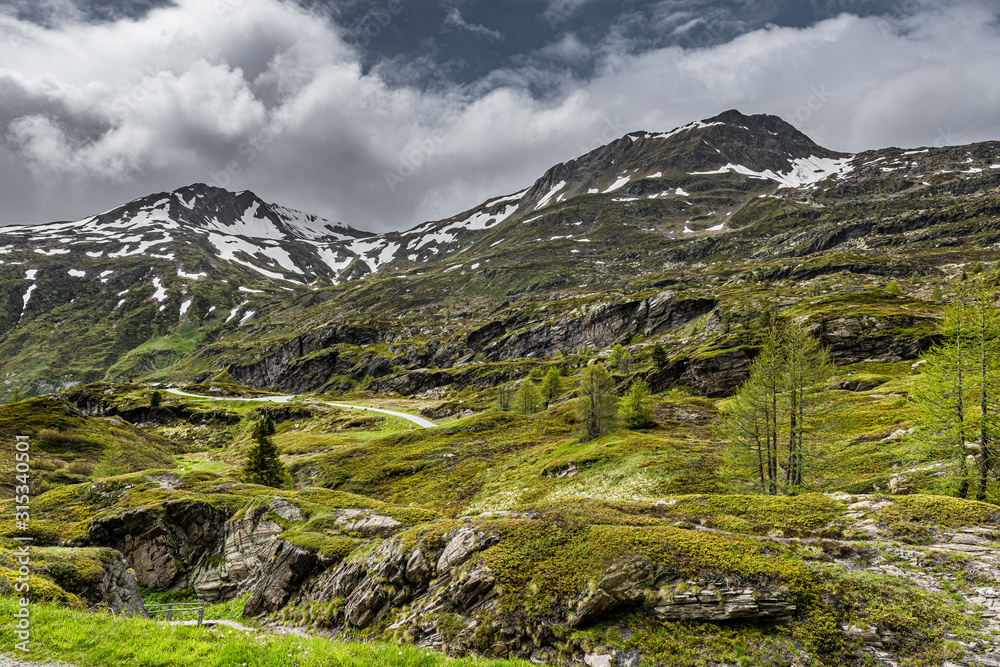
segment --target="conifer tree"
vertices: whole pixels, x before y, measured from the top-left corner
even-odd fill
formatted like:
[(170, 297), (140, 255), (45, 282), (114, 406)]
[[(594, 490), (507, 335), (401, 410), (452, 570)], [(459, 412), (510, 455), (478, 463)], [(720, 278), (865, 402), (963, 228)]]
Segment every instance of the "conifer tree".
[(272, 438), (275, 432), (275, 426), (273, 421), (270, 417), (265, 415), (254, 424), (252, 432), (253, 445), (250, 449), (242, 473), (241, 480), (246, 483), (258, 484), (266, 486), (279, 487), (284, 485), (288, 476), (286, 469), (280, 459), (278, 450)]
[(497, 397), (496, 406), (499, 410), (506, 411), (511, 410), (512, 401), (515, 391), (513, 387), (509, 385), (502, 385), (497, 388)]
[(667, 354), (661, 343), (656, 343), (652, 350), (652, 360), (656, 368), (661, 368), (667, 365), (668, 359)]
[(729, 466), (742, 471), (743, 478), (752, 478), (760, 493), (775, 495), (780, 492), (793, 493), (804, 486), (810, 462), (808, 448), (811, 439), (823, 423), (825, 394), (821, 384), (833, 374), (826, 350), (799, 325), (790, 324), (783, 331), (774, 326), (765, 330), (759, 355), (752, 363), (748, 380), (741, 386), (721, 422), (722, 428), (731, 442), (724, 455)]
[(653, 409), (650, 403), (648, 388), (644, 380), (640, 378), (633, 383), (619, 405), (618, 416), (619, 422), (626, 428), (638, 429), (651, 428), (656, 425), (653, 415)]
[(518, 413), (525, 415), (534, 413), (538, 411), (541, 401), (541, 397), (538, 390), (530, 379), (525, 379), (520, 385), (513, 399), (513, 410)]
[(627, 353), (621, 344), (617, 344), (613, 347), (609, 358), (608, 365), (611, 369), (622, 372), (621, 368), (622, 360)]
[(969, 450), (978, 448), (976, 479), (976, 498), (985, 499), (989, 472), (995, 465), (995, 440), (1000, 424), (1000, 406), (997, 401), (1000, 388), (1000, 316), (994, 306), (992, 293), (981, 283), (972, 288), (961, 290), (949, 306), (938, 329), (941, 340), (925, 354), (926, 363), (921, 366), (921, 380), (914, 391), (925, 444), (948, 455), (956, 464), (956, 492), (959, 497), (967, 497), (971, 484), (968, 462)]
[(969, 340), (967, 302), (959, 297), (947, 310), (938, 330), (943, 339), (925, 354), (926, 363), (921, 368), (921, 381), (915, 392), (919, 407), (919, 418), (924, 428), (924, 434), (932, 447), (941, 447), (957, 464), (957, 495), (962, 498), (967, 497), (969, 486), (967, 457), (966, 453), (970, 432), (968, 401), (971, 397), (969, 381), (976, 376), (968, 354), (972, 346)]
[(580, 425), (583, 440), (593, 439), (614, 426), (617, 414), (618, 397), (614, 392), (614, 379), (603, 365), (592, 364), (584, 371), (578, 392), (577, 405), (577, 420)]
[(549, 369), (543, 380), (541, 387), (541, 396), (547, 406), (551, 404), (555, 399), (562, 395), (564, 389), (561, 375), (558, 369), (554, 367)]
[(992, 292), (981, 282), (974, 291), (972, 314), (972, 333), (974, 362), (978, 368), (978, 384), (976, 388), (979, 448), (978, 475), (976, 498), (981, 501), (986, 499), (986, 490), (988, 474), (995, 462), (995, 446), (994, 441), (1000, 425), (1000, 406), (997, 401), (1000, 390), (1000, 313), (994, 305)]

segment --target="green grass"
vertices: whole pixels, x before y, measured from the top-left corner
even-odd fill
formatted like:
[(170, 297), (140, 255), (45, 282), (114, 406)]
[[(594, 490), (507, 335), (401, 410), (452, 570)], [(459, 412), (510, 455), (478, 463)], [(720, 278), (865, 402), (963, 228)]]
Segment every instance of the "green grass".
[[(46, 604), (33, 604), (31, 608), (31, 653), (23, 655), (13, 649), (12, 642), (6, 641), (3, 650), (20, 658), (67, 661), (79, 667), (106, 667), (110, 665), (145, 667), (328, 667), (383, 667), (390, 665), (413, 667), (458, 667), (525, 666), (530, 664), (518, 661), (495, 661), (476, 658), (452, 658), (424, 649), (380, 643), (346, 643), (320, 638), (258, 633), (246, 634), (221, 626), (210, 628), (172, 626), (142, 618), (115, 618), (109, 614), (91, 614)], [(15, 601), (9, 597), (0, 597), (0, 624), (9, 628), (14, 624)]]
[[(47, 398), (35, 398), (0, 406), (0, 440), (12, 443), (16, 435), (29, 435), (33, 494), (69, 484), (78, 483), (99, 476), (108, 476), (152, 468), (168, 468), (174, 465), (175, 444), (164, 438), (147, 433), (120, 419), (114, 418), (95, 418), (83, 416), (67, 403)], [(14, 447), (0, 447), (0, 465), (6, 470), (14, 469)], [(14, 479), (9, 475), (0, 479), (0, 493), (9, 498)]]

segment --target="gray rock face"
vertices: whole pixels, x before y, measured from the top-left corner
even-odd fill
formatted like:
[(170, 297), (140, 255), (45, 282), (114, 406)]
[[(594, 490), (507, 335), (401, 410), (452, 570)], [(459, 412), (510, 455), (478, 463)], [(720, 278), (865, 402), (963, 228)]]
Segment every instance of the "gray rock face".
[[(86, 568), (87, 577), (81, 577), (82, 571), (73, 571), (73, 575), (62, 577), (57, 569), (48, 570), (54, 581), (65, 590), (76, 595), (90, 608), (106, 609), (117, 614), (146, 616), (146, 611), (137, 584), (136, 576), (119, 551), (106, 548), (72, 550), (73, 556), (84, 555), (90, 563), (96, 562), (99, 566), (99, 571), (94, 573), (91, 567)], [(53, 549), (57, 554), (60, 549)]]
[(406, 563), (405, 576), (410, 583), (417, 584), (421, 584), (426, 583), (430, 576), (430, 568), (420, 549), (414, 549), (411, 553)]
[(473, 553), (481, 549), (484, 542), (484, 536), (472, 527), (462, 527), (448, 543), (437, 562), (437, 571), (439, 575), (446, 573), (453, 568), (461, 565), (467, 561)]
[(212, 551), (228, 517), (225, 513), (205, 503), (180, 501), (165, 504), (158, 510), (137, 509), (106, 519), (92, 522), (83, 543), (87, 545), (106, 546), (119, 550), (134, 570), (138, 581), (149, 588), (164, 589), (181, 584), (190, 572), (191, 567)]
[(652, 391), (659, 392), (678, 384), (689, 386), (700, 394), (711, 397), (722, 397), (732, 395), (749, 376), (750, 365), (757, 352), (753, 347), (740, 347), (706, 358), (683, 358), (671, 361), (665, 366), (649, 375), (646, 380)]
[[(343, 325), (335, 328), (324, 328), (298, 336), (279, 346), (268, 355), (253, 363), (229, 367), (229, 372), (236, 381), (242, 384), (259, 388), (272, 387), (281, 391), (300, 393), (319, 388), (333, 375), (344, 374), (353, 364), (342, 362), (333, 347), (339, 344), (360, 345), (371, 345), (383, 341), (380, 332), (373, 327), (363, 327)], [(317, 355), (313, 358), (296, 363), (299, 358), (328, 349), (328, 354)]]
[(135, 575), (130, 569), (120, 553), (109, 549), (102, 561), (104, 568), (104, 573), (93, 596), (82, 595), (83, 599), (93, 606), (98, 604), (118, 614), (146, 616), (147, 614), (137, 583)]
[[(870, 360), (892, 362), (914, 359), (933, 344), (936, 337), (929, 332), (934, 329), (925, 319), (896, 315), (880, 318), (859, 315), (841, 317), (833, 320), (810, 324), (807, 328), (829, 348), (832, 360), (839, 366)], [(899, 330), (917, 327), (922, 324), (927, 324), (928, 334), (923, 336), (901, 336), (894, 333)]]
[(389, 541), (382, 544), (362, 562), (344, 562), (331, 566), (305, 585), (291, 603), (324, 602), (343, 599), (345, 619), (352, 627), (362, 628), (367, 627), (390, 611), (410, 602), (415, 602), (417, 609), (412, 614), (412, 621), (421, 613), (429, 610), (465, 613), (486, 605), (495, 597), (495, 580), (492, 572), (481, 564), (472, 567), (471, 556), (497, 543), (497, 536), (467, 525), (449, 535), (445, 546), (433, 548), (423, 544), (404, 553), (398, 541)]
[(761, 596), (753, 589), (706, 588), (696, 592), (673, 593), (668, 601), (653, 607), (654, 614), (660, 619), (666, 621), (694, 620), (699, 621), (725, 621), (739, 619), (754, 619), (760, 621), (781, 621), (790, 619), (796, 608), (787, 597)]
[(304, 516), (299, 508), (287, 501), (279, 499), (271, 502), (268, 506), (269, 510), (284, 520), (296, 522), (304, 520)]
[(277, 610), (284, 606), (297, 590), (302, 581), (312, 572), (318, 560), (314, 552), (284, 541), (277, 541), (269, 562), (254, 592), (244, 605), (243, 616), (250, 617)]
[(342, 510), (335, 523), (347, 532), (373, 536), (390, 536), (405, 527), (400, 522), (392, 518), (361, 510)]
[[(682, 299), (674, 291), (665, 291), (647, 300), (618, 303), (607, 303), (584, 315), (567, 315), (526, 328), (527, 322), (512, 321), (492, 323), (470, 334), (469, 340), (477, 346), (473, 351), (480, 351), (489, 361), (504, 361), (531, 356), (543, 357), (556, 352), (572, 352), (582, 345), (604, 347), (622, 339), (627, 340), (636, 335), (655, 335), (679, 327), (712, 311), (718, 305), (715, 300), (702, 298)], [(506, 331), (515, 331), (507, 336)]]
[(263, 518), (264, 511), (259, 509), (248, 517), (232, 520), (226, 523), (221, 534), (221, 542), (213, 552), (199, 564), (191, 580), (191, 584), (199, 598), (209, 602), (234, 597), (254, 587), (264, 574), (279, 543), (277, 538), (283, 531), (277, 523)]
[(388, 597), (384, 588), (369, 577), (363, 584), (355, 589), (345, 602), (345, 614), (348, 621), (357, 628), (365, 628), (373, 622), (386, 602)]
[(649, 562), (629, 560), (610, 567), (597, 585), (596, 589), (582, 598), (566, 623), (571, 627), (584, 627), (609, 612), (653, 599), (652, 612), (662, 620), (722, 621), (738, 619), (752, 619), (767, 622), (787, 620), (796, 610), (787, 596), (779, 596), (749, 588), (734, 589), (724, 585), (719, 586), (706, 581), (672, 582), (672, 573), (664, 572)]
[(306, 577), (328, 564), (314, 552), (279, 539), (282, 527), (265, 517), (269, 510), (289, 521), (303, 520), (303, 516), (298, 508), (284, 500), (275, 500), (266, 507), (259, 507), (245, 515), (230, 519), (228, 514), (205, 503), (182, 501), (167, 504), (156, 510), (137, 509), (105, 520), (93, 522), (85, 542), (118, 549), (135, 570), (138, 581), (153, 589), (179, 589), (193, 587), (199, 599), (209, 602), (231, 598), (247, 591), (253, 591), (244, 609), (244, 615), (251, 616), (279, 609), (296, 593)]

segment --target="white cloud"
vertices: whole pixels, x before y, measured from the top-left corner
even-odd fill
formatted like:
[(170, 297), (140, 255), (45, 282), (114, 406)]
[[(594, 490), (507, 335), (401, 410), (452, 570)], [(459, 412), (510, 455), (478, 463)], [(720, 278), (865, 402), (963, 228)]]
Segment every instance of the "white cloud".
[(503, 41), (503, 35), (499, 31), (493, 30), (479, 24), (470, 24), (463, 18), (458, 7), (452, 7), (446, 16), (445, 23), (448, 26), (467, 31), (492, 41)]
[[(154, 10), (141, 19), (98, 24), (80, 22), (67, 10), (46, 29), (0, 13), (0, 224), (83, 217), (133, 197), (198, 181), (254, 190), (264, 198), (370, 229), (402, 228), (457, 213), (494, 196), (523, 189), (547, 168), (635, 129), (661, 131), (732, 108), (782, 116), (827, 147), (853, 151), (893, 144), (903, 147), (1000, 137), (1000, 44), (994, 10), (976, 1), (929, 11), (898, 22), (844, 15), (804, 29), (772, 28), (751, 32), (720, 46), (685, 51), (676, 47), (642, 51), (617, 31), (599, 48), (598, 69), (585, 80), (573, 78), (566, 66), (585, 60), (584, 46), (573, 34), (560, 34), (551, 45), (525, 57), (519, 67), (496, 72), (474, 86), (423, 90), (401, 84), (378, 67), (366, 72), (331, 22), (280, 0), (241, 0), (236, 8), (224, 0), (178, 0), (175, 6)], [(573, 13), (583, 2), (553, 1), (550, 10)], [(689, 23), (681, 11), (663, 20), (678, 27)], [(526, 92), (544, 89), (544, 99)]]

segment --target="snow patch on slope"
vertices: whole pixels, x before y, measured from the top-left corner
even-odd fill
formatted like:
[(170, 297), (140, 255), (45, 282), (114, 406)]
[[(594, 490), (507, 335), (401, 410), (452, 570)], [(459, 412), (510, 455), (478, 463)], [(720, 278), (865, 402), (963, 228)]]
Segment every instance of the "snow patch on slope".
[(667, 139), (681, 133), (693, 130), (709, 128), (718, 125), (724, 125), (725, 123), (720, 122), (706, 123), (698, 121), (677, 128), (669, 132), (655, 135), (647, 134), (644, 138), (653, 139)]
[(604, 194), (610, 193), (615, 191), (619, 189), (625, 185), (631, 180), (631, 176), (620, 176), (609, 188), (604, 191)]
[(519, 201), (526, 195), (530, 188), (528, 188), (520, 192), (505, 197), (501, 197), (486, 203), (483, 207), (489, 208), (501, 203), (509, 201)]
[(761, 180), (772, 180), (778, 182), (782, 187), (795, 188), (812, 185), (829, 177), (836, 174), (842, 177), (855, 169), (851, 163), (853, 156), (837, 160), (811, 156), (807, 158), (799, 158), (789, 161), (792, 168), (788, 173), (775, 173), (770, 170), (758, 172), (744, 166), (730, 163), (716, 170), (703, 172), (691, 172), (691, 175), (707, 175), (722, 174), (732, 172), (737, 173)]
[(537, 210), (547, 205), (554, 195), (561, 190), (567, 185), (567, 181), (560, 181), (558, 184), (554, 185), (550, 191), (539, 201), (534, 210)]
[(153, 285), (156, 289), (156, 291), (151, 298), (156, 301), (160, 302), (164, 301), (167, 297), (167, 292), (165, 286), (164, 286), (160, 277), (153, 277)]

